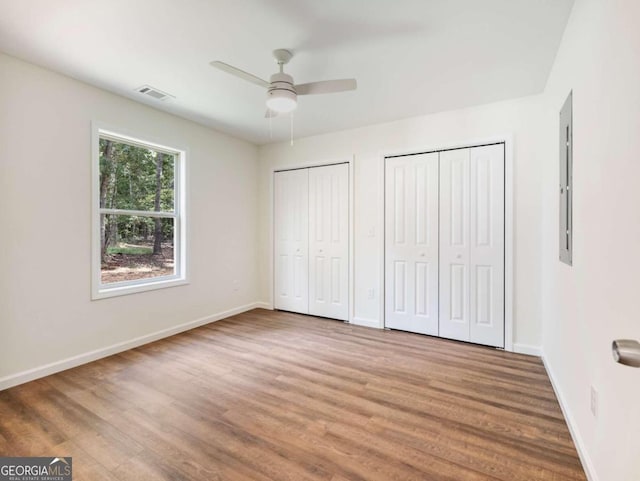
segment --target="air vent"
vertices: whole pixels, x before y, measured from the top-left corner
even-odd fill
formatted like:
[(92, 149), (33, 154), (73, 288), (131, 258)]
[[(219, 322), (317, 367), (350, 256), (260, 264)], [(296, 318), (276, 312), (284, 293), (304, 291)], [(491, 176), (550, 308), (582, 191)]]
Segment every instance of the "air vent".
[(157, 100), (161, 100), (163, 101), (169, 99), (175, 98), (175, 97), (150, 86), (145, 85), (135, 90), (137, 90), (140, 93), (147, 95)]

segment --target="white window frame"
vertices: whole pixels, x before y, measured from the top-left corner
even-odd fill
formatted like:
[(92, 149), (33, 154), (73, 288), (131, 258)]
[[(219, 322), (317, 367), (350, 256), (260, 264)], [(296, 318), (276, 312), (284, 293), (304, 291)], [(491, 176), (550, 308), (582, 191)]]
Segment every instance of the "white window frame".
[[(125, 132), (121, 129), (113, 129), (93, 121), (92, 126), (92, 279), (92, 300), (100, 299), (148, 291), (187, 284), (186, 239), (186, 149), (182, 149), (171, 147), (147, 140), (142, 136), (134, 136)], [(99, 142), (101, 138), (107, 138), (111, 140), (145, 148), (171, 155), (175, 157), (174, 174), (174, 213), (100, 208), (99, 190), (100, 172), (100, 161)], [(174, 218), (174, 243), (175, 271), (173, 275), (104, 284), (101, 279), (101, 253), (100, 218), (101, 214), (112, 214), (170, 218)]]

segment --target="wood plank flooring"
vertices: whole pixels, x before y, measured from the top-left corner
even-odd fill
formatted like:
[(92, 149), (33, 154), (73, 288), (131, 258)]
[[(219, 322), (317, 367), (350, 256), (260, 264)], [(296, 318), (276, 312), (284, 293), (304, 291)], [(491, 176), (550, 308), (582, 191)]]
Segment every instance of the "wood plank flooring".
[(329, 320), (265, 310), (255, 310), (33, 382), (0, 392), (0, 454), (7, 456), (73, 456), (74, 481), (172, 480), (271, 481), (404, 481), (415, 480), (486, 481), (585, 480), (584, 473), (542, 363), (536, 358), (402, 332), (367, 329)]

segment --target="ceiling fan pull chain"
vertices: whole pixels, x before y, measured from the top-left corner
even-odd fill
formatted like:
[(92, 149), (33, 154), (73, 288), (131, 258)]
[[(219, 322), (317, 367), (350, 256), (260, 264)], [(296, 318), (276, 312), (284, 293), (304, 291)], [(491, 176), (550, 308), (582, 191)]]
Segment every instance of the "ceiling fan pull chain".
[(293, 110), (290, 114), (290, 134), (291, 138), (290, 141), (290, 145), (292, 146), (294, 145), (293, 130), (293, 121), (294, 117)]
[(269, 138), (271, 139), (273, 138), (272, 127), (272, 118), (273, 118), (270, 114), (269, 116)]

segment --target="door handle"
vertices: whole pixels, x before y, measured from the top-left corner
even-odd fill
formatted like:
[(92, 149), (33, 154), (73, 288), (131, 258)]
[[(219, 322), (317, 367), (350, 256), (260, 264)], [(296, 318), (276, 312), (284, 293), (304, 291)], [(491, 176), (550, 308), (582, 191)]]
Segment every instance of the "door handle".
[(612, 344), (612, 353), (615, 361), (621, 364), (633, 367), (640, 367), (640, 342), (635, 340), (623, 339), (614, 340)]

